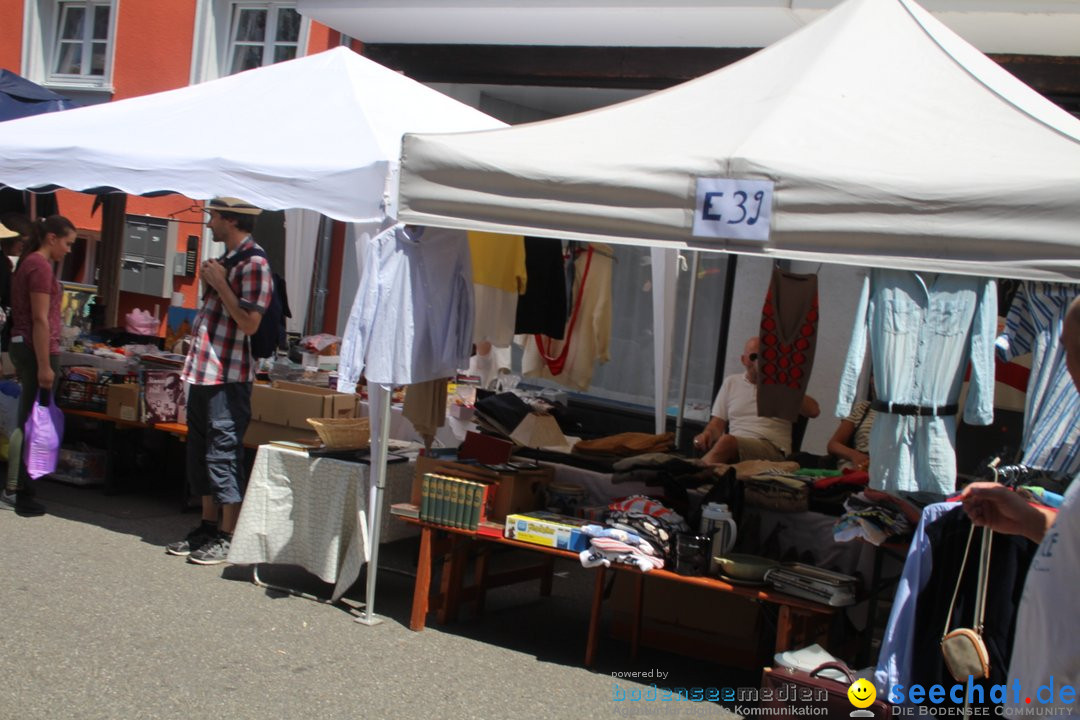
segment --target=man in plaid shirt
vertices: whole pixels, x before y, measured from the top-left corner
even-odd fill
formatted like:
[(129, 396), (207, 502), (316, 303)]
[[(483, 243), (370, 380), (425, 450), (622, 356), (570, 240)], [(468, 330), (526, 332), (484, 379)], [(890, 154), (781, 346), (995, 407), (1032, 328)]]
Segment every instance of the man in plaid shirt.
[(185, 361), (183, 380), (189, 384), (187, 407), (187, 477), (193, 493), (202, 496), (202, 522), (182, 540), (168, 545), (166, 551), (202, 565), (225, 563), (240, 509), (240, 481), (243, 468), (243, 440), (251, 415), (250, 400), (256, 365), (250, 349), (249, 336), (255, 333), (271, 301), (273, 284), (270, 266), (264, 255), (236, 256), (258, 247), (250, 234), (260, 209), (235, 198), (214, 198), (205, 207), (214, 241), (225, 244), (224, 257), (203, 261), (200, 271), (204, 289), (203, 303), (193, 323), (191, 345)]

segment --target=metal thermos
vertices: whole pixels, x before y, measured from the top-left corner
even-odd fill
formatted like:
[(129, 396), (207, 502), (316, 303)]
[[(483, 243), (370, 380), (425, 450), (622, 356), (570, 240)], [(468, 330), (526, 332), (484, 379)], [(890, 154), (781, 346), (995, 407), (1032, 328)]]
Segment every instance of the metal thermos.
[(700, 534), (711, 538), (711, 551), (709, 555), (709, 574), (714, 575), (718, 573), (719, 568), (714, 558), (724, 555), (731, 551), (734, 546), (737, 535), (736, 523), (726, 504), (718, 503), (708, 503), (702, 509), (700, 528)]

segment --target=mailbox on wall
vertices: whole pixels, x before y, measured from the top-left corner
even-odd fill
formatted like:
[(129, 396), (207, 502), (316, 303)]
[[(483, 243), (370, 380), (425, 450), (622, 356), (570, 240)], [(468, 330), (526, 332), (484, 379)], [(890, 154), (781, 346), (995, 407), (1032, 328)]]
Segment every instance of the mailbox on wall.
[(161, 297), (171, 297), (173, 290), (173, 277), (177, 252), (178, 222), (168, 219), (128, 214), (126, 218), (120, 285), (120, 290)]

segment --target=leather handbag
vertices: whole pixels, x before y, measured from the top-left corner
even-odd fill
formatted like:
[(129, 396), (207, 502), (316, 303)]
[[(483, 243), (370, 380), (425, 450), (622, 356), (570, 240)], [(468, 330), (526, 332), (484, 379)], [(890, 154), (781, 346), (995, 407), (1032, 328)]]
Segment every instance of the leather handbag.
[[(849, 698), (848, 689), (857, 679), (855, 673), (843, 662), (825, 662), (810, 672), (784, 667), (774, 668), (766, 667), (763, 672), (759, 708), (793, 708), (805, 713), (807, 708), (828, 708), (821, 716), (832, 718), (849, 717), (855, 708)], [(877, 699), (858, 716), (883, 719), (891, 718), (891, 707), (881, 699)], [(832, 677), (823, 677), (822, 672), (832, 669), (844, 677), (842, 682)]]
[(958, 628), (951, 631), (949, 629), (957, 595), (962, 581), (975, 528), (972, 524), (956, 584), (951, 601), (941, 642), (941, 647), (946, 666), (955, 680), (963, 682), (970, 676), (976, 679), (987, 679), (990, 674), (989, 654), (982, 636), (989, 568), (992, 531), (984, 528), (983, 532), (975, 600), (974, 628)]

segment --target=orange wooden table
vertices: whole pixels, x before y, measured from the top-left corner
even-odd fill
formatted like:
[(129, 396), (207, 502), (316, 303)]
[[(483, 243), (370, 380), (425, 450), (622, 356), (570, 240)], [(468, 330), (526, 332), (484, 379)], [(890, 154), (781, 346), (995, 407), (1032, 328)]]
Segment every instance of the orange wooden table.
[[(417, 632), (424, 629), (429, 611), (436, 610), (439, 623), (455, 620), (461, 601), (474, 600), (482, 612), (484, 592), (490, 588), (531, 579), (541, 579), (541, 595), (550, 595), (553, 560), (558, 557), (580, 562), (578, 553), (433, 524), (401, 516), (405, 522), (421, 527), (421, 540), (409, 628)], [(805, 639), (836, 612), (837, 608), (795, 597), (763, 587), (749, 587), (734, 585), (712, 577), (682, 575), (666, 570), (652, 570), (648, 576), (745, 597), (753, 601), (773, 604), (779, 607), (775, 648), (777, 652), (791, 649), (795, 643)], [(636, 657), (639, 650), (644, 603), (644, 574), (634, 566), (616, 564), (609, 567), (587, 568), (594, 573), (595, 581), (586, 642), (584, 666), (591, 666), (595, 657), (607, 571), (626, 572), (633, 574), (635, 599), (631, 641), (631, 656)], [(485, 554), (480, 554), (475, 571), (475, 582), (472, 587), (462, 588), (469, 549), (479, 543), (506, 546), (538, 554), (544, 557), (540, 565), (493, 575), (487, 573)], [(435, 559), (438, 554), (444, 555), (439, 593), (431, 592), (431, 577)]]

